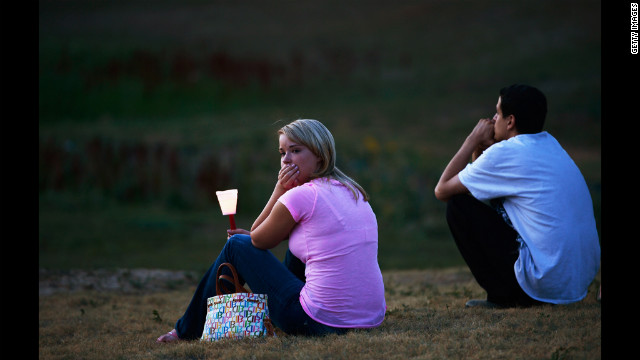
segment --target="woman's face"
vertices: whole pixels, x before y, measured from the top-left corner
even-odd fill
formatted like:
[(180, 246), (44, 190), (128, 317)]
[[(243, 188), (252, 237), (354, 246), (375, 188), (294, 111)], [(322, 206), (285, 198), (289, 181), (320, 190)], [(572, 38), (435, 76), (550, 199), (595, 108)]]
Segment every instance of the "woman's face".
[(299, 173), (296, 183), (301, 184), (309, 181), (311, 174), (317, 170), (321, 161), (320, 157), (316, 156), (309, 148), (304, 145), (293, 142), (286, 135), (281, 134), (279, 138), (279, 151), (281, 155), (281, 168), (296, 165), (300, 173)]

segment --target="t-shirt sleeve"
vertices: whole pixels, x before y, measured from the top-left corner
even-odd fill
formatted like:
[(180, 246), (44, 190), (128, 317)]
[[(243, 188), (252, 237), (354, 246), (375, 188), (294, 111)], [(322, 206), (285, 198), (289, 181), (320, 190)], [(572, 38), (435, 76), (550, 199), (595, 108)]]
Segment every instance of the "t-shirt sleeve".
[(307, 183), (291, 189), (281, 196), (278, 201), (282, 203), (289, 211), (296, 222), (303, 222), (311, 216), (315, 207), (316, 195), (317, 197), (316, 191), (312, 185)]
[(476, 161), (467, 165), (458, 175), (460, 181), (470, 192), (473, 196), (482, 201), (512, 195), (517, 192), (518, 176), (518, 172), (514, 165), (510, 160), (510, 157), (502, 144), (495, 144), (484, 152)]

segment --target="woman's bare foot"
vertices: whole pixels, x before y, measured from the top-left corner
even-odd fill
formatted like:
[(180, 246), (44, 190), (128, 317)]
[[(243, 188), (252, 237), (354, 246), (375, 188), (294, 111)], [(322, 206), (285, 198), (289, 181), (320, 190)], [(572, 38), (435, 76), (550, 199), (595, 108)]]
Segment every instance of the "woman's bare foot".
[(177, 334), (176, 329), (174, 329), (169, 332), (159, 337), (156, 341), (158, 343), (166, 343), (178, 341), (180, 340)]

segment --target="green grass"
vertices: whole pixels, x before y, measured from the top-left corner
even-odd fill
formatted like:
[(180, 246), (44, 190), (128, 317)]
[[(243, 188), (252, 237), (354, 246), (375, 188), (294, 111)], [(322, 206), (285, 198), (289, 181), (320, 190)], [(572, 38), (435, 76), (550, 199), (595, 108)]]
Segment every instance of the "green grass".
[[(41, 196), (39, 224), (39, 261), (42, 268), (52, 269), (143, 268), (159, 268), (177, 270), (190, 270), (204, 272), (215, 258), (226, 241), (227, 217), (221, 215), (219, 208), (209, 207), (202, 210), (173, 210), (164, 206), (138, 205), (121, 205), (98, 198), (80, 199), (72, 194), (49, 193)], [(422, 225), (411, 224), (401, 229), (380, 229), (379, 252), (379, 263), (382, 268), (393, 269), (445, 267), (463, 264), (452, 240), (435, 225), (426, 224)], [(246, 215), (240, 215), (235, 219), (239, 227), (249, 228), (254, 220)], [(282, 260), (286, 249), (287, 241), (271, 251)]]
[(599, 232), (601, 212), (600, 2), (545, 1), (313, 2), (214, 4), (195, 0), (186, 2), (159, 1), (151, 8), (139, 1), (89, 2), (81, 1), (41, 2), (39, 17), (39, 265), (46, 268), (151, 267), (200, 270), (207, 267), (223, 243), (227, 220), (220, 214), (212, 191), (227, 188), (239, 188), (239, 226), (249, 227), (270, 195), (278, 166), (275, 132), (280, 125), (300, 117), (316, 118), (324, 122), (336, 137), (339, 167), (367, 188), (380, 227), (380, 265), (385, 269), (431, 268), (463, 265), (444, 222), (444, 206), (433, 197), (433, 188), (443, 168), (480, 117), (492, 116), (500, 87), (524, 81), (542, 89), (550, 99), (547, 128), (565, 147), (583, 172), (592, 194)]

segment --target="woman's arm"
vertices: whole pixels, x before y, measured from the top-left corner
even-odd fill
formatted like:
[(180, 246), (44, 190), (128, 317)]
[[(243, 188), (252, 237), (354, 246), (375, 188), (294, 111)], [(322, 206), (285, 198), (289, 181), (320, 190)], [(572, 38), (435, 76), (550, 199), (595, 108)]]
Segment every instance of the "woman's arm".
[(255, 230), (269, 215), (280, 196), (287, 192), (281, 187), (279, 182), (274, 189), (272, 194), (270, 198), (264, 208), (260, 214), (256, 219), (251, 227), (251, 231)]
[(258, 227), (269, 215), (280, 196), (290, 189), (296, 186), (296, 180), (299, 173), (297, 166), (293, 165), (285, 165), (280, 170), (278, 176), (278, 180), (271, 196), (261, 213), (254, 222), (251, 228), (251, 232)]
[[(269, 200), (260, 214), (252, 225), (250, 233), (253, 245), (262, 249), (269, 249), (275, 247), (282, 241), (287, 238), (290, 232), (296, 224), (292, 216), (286, 207), (277, 201), (281, 195), (298, 184), (296, 182), (299, 172), (297, 166), (292, 165), (284, 165), (280, 170), (278, 176), (278, 180)], [(232, 235), (236, 233), (244, 233), (247, 231), (236, 232), (230, 229), (229, 234)]]
[(254, 223), (250, 232), (243, 229), (228, 230), (228, 235), (241, 234), (245, 234), (250, 235), (254, 246), (261, 249), (270, 249), (276, 246), (282, 241), (287, 238), (296, 223), (288, 209), (281, 203), (277, 201), (284, 192), (277, 184), (271, 197), (264, 209)]
[(276, 246), (281, 242), (288, 237), (291, 231), (297, 223), (287, 208), (280, 202), (276, 202), (268, 216), (258, 225), (252, 228), (251, 235), (252, 244), (256, 247), (262, 249), (270, 249)]

